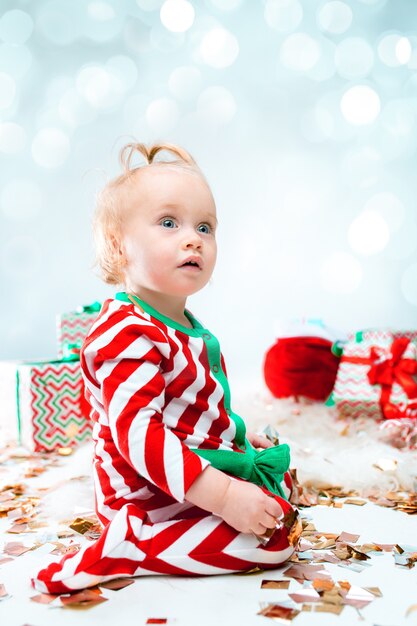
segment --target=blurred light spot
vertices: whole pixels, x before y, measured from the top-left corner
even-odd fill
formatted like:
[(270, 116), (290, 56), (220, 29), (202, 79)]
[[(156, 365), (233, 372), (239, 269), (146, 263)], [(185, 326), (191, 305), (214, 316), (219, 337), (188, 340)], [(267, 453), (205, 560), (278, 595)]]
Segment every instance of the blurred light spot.
[(227, 30), (221, 27), (217, 27), (212, 29), (204, 35), (200, 45), (200, 52), (203, 59), (206, 64), (213, 67), (218, 68), (228, 67), (234, 63), (239, 53), (239, 47), (238, 42), (235, 36)]
[(382, 161), (380, 153), (372, 146), (365, 146), (358, 149), (348, 151), (342, 161), (341, 166), (342, 173), (346, 183), (351, 185), (352, 187), (365, 188), (372, 186), (377, 182), (381, 171)]
[(396, 67), (409, 62), (411, 55), (411, 45), (409, 39), (396, 33), (392, 33), (382, 37), (379, 42), (377, 48), (378, 54), (382, 62), (389, 67)]
[(163, 0), (136, 0), (136, 3), (139, 7), (140, 8), (145, 11), (153, 11), (158, 9), (162, 6), (163, 2)]
[(220, 86), (213, 86), (204, 90), (198, 99), (197, 106), (198, 113), (205, 119), (203, 120), (219, 125), (226, 124), (231, 121), (235, 114), (237, 108), (235, 100), (232, 94), (226, 89)]
[(365, 256), (369, 256), (381, 252), (387, 246), (390, 236), (389, 229), (385, 221), (377, 211), (373, 210), (365, 210), (352, 222), (348, 230), (348, 240), (351, 247), (354, 251)]
[(319, 59), (312, 69), (307, 72), (308, 77), (316, 81), (325, 81), (330, 79), (335, 73), (335, 62), (334, 62), (336, 46), (333, 42), (328, 39), (323, 37), (320, 41), (321, 54)]
[(26, 142), (26, 134), (23, 127), (13, 122), (4, 122), (0, 124), (0, 151), (7, 154), (14, 154), (23, 150)]
[(150, 32), (150, 42), (152, 50), (156, 49), (165, 52), (170, 52), (179, 49), (183, 45), (185, 37), (184, 33), (177, 33), (168, 30), (158, 22), (155, 26), (153, 26)]
[(351, 25), (353, 16), (351, 8), (344, 2), (336, 0), (325, 3), (318, 12), (317, 20), (320, 27), (323, 30), (333, 34), (340, 34), (348, 30)]
[(357, 259), (351, 255), (343, 252), (336, 252), (325, 260), (322, 265), (320, 273), (321, 283), (324, 289), (332, 293), (343, 294), (351, 294), (356, 290), (361, 282), (363, 273), (361, 265)]
[(411, 58), (412, 48), (410, 41), (407, 37), (401, 37), (396, 46), (396, 55), (398, 60), (400, 64), (407, 64)]
[(96, 110), (91, 107), (75, 88), (72, 87), (65, 92), (60, 99), (58, 108), (60, 117), (65, 123), (74, 128), (92, 122), (96, 116)]
[(180, 66), (171, 72), (168, 83), (171, 93), (180, 100), (185, 101), (190, 100), (196, 97), (200, 90), (202, 82), (201, 72), (196, 68), (192, 66)]
[(374, 143), (378, 148), (386, 161), (390, 161), (394, 159), (411, 157), (415, 152), (417, 148), (416, 117), (417, 112), (411, 99), (396, 99), (388, 102), (382, 110), (379, 122), (379, 127), (376, 131), (376, 135), (374, 139)]
[(16, 93), (16, 86), (15, 82), (12, 77), (5, 73), (0, 72), (0, 109), (6, 109), (11, 106), (14, 100)]
[(123, 37), (126, 43), (127, 48), (136, 53), (142, 54), (149, 51), (151, 46), (150, 43), (150, 30), (149, 26), (139, 19), (132, 17), (126, 21), (123, 31)]
[(387, 0), (358, 0), (364, 4), (376, 7), (377, 8), (381, 8), (386, 4)]
[(167, 98), (160, 98), (152, 101), (148, 106), (146, 110), (146, 119), (150, 128), (159, 135), (170, 132), (177, 124), (179, 117), (179, 111), (176, 103), (173, 99)]
[(335, 56), (335, 63), (337, 71), (342, 77), (350, 79), (360, 78), (366, 76), (372, 69), (374, 62), (374, 53), (372, 48), (365, 39), (358, 37), (347, 38), (337, 45)]
[(150, 102), (150, 97), (142, 94), (135, 94), (127, 99), (124, 106), (124, 118), (128, 125), (132, 127), (137, 123), (138, 119), (144, 116), (147, 108)]
[(102, 43), (110, 41), (116, 37), (120, 32), (125, 21), (125, 10), (122, 3), (118, 3), (113, 0), (106, 2), (102, 0), (89, 3), (86, 8), (82, 2), (80, 5), (80, 13), (72, 18), (77, 20), (78, 26), (80, 30), (79, 35), (83, 35), (95, 42)]
[(74, 14), (72, 3), (69, 3), (65, 0), (51, 0), (40, 6), (37, 21), (37, 27), (45, 39), (57, 45), (65, 46), (73, 42), (76, 38), (78, 34), (78, 26)]
[(315, 143), (319, 143), (325, 141), (332, 135), (334, 124), (334, 119), (329, 112), (315, 108), (307, 112), (301, 119), (301, 124), (300, 129), (303, 136), (309, 141)]
[(186, 0), (166, 0), (162, 6), (160, 12), (160, 18), (163, 25), (169, 30), (175, 32), (186, 32), (192, 25), (194, 21), (195, 13), (193, 6)]
[(312, 69), (320, 59), (320, 48), (318, 43), (314, 38), (307, 34), (303, 33), (294, 33), (286, 38), (281, 46), (280, 55), (280, 62), (286, 67), (295, 71), (304, 72)]
[(15, 9), (4, 13), (0, 20), (0, 38), (2, 38), (4, 42), (17, 45), (25, 43), (31, 36), (33, 29), (33, 21), (29, 14), (21, 10)]
[(401, 281), (401, 286), (402, 292), (406, 300), (413, 305), (417, 306), (417, 263), (412, 263), (404, 272)]
[(365, 85), (357, 85), (347, 90), (342, 97), (340, 105), (342, 113), (346, 120), (353, 125), (364, 125), (372, 123), (378, 117), (380, 110), (380, 100), (378, 95), (375, 90)]
[(133, 87), (136, 83), (138, 75), (138, 72), (136, 64), (131, 58), (123, 55), (119, 55), (112, 57), (107, 61), (106, 66), (114, 76), (116, 76), (122, 84), (125, 91)]
[(390, 244), (387, 250), (387, 255), (394, 260), (403, 260), (408, 258), (411, 256), (415, 256), (417, 248), (417, 226), (414, 217), (410, 214), (406, 216), (406, 217), (400, 229), (394, 233), (391, 239)]
[(17, 178), (9, 181), (2, 189), (0, 199), (0, 206), (3, 214), (10, 219), (17, 221), (24, 221), (36, 217), (40, 210), (42, 205), (42, 195), (40, 189), (32, 180)]
[(399, 198), (394, 194), (390, 192), (380, 192), (373, 195), (366, 203), (364, 207), (366, 211), (378, 212), (386, 222), (391, 231), (398, 231), (403, 223), (405, 215), (405, 210), (403, 205)]
[(19, 79), (27, 73), (32, 64), (32, 55), (26, 46), (22, 45), (18, 46), (10, 44), (4, 44), (0, 46), (0, 71), (3, 71), (11, 75), (15, 79)]
[(99, 109), (106, 109), (117, 105), (124, 91), (122, 82), (119, 78), (103, 67), (98, 65), (90, 65), (82, 68), (78, 73), (76, 79), (76, 87), (78, 91), (92, 107)]
[(280, 32), (289, 32), (295, 30), (303, 19), (303, 10), (299, 0), (267, 0), (264, 11), (264, 16), (267, 23), (270, 27)]
[(225, 11), (230, 11), (234, 10), (240, 6), (242, 2), (242, 0), (210, 0), (210, 3), (215, 7), (220, 10)]
[(347, 123), (342, 114), (340, 106), (340, 93), (337, 91), (326, 92), (317, 102), (315, 106), (315, 119), (324, 134), (330, 139), (334, 141), (340, 141), (344, 142), (350, 140), (353, 134), (352, 125)]
[(60, 101), (60, 100), (65, 93), (73, 87), (74, 82), (73, 78), (65, 75), (57, 75), (48, 82), (45, 88), (45, 103), (48, 105), (53, 105)]
[(34, 238), (27, 236), (18, 236), (6, 242), (2, 249), (1, 256), (2, 265), (4, 273), (17, 279), (25, 279), (38, 274), (40, 265), (41, 255), (41, 249), (40, 245)]
[(70, 142), (68, 136), (63, 132), (56, 128), (49, 127), (41, 129), (35, 136), (32, 145), (32, 155), (36, 163), (42, 167), (51, 168), (55, 168), (60, 166), (64, 163), (68, 156), (70, 151)]
[(96, 20), (101, 21), (108, 21), (114, 19), (115, 15), (114, 8), (106, 2), (98, 1), (88, 3), (87, 11), (89, 16)]

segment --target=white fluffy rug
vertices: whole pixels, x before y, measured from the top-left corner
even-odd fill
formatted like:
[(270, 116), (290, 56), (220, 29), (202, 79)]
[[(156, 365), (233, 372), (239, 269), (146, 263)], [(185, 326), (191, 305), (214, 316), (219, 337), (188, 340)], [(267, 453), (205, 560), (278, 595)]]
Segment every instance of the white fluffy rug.
[(415, 491), (417, 487), (417, 450), (400, 449), (381, 440), (387, 435), (388, 431), (381, 429), (381, 424), (367, 418), (356, 420), (339, 419), (335, 409), (327, 407), (323, 403), (296, 402), (290, 399), (279, 400), (272, 397), (267, 390), (259, 389), (241, 391), (235, 396), (234, 410), (243, 417), (249, 430), (261, 431), (268, 423), (277, 429), (281, 442), (287, 442), (291, 448), (291, 466), (296, 468), (300, 484), (320, 486), (338, 486), (348, 489), (354, 489), (364, 496), (382, 494), (387, 491), (395, 491), (400, 490)]

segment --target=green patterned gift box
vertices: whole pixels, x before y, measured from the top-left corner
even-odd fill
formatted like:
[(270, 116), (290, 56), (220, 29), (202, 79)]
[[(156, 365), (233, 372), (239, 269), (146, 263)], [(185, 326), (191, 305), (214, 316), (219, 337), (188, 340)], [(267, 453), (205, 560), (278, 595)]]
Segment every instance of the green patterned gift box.
[(77, 345), (80, 349), (87, 334), (94, 322), (101, 308), (101, 304), (97, 301), (89, 305), (84, 305), (79, 307), (74, 311), (57, 314), (56, 323), (58, 347), (58, 355), (60, 359), (65, 353), (69, 345)]
[(0, 414), (0, 434), (4, 433), (2, 438), (10, 437), (31, 451), (49, 451), (63, 447), (73, 447), (91, 437), (92, 425), (89, 416), (89, 405), (84, 396), (84, 389), (79, 360), (43, 361), (34, 363), (18, 362), (0, 362), (0, 399), (2, 406)]
[(355, 418), (364, 416), (378, 419), (417, 418), (417, 331), (394, 331), (387, 329), (371, 329), (359, 332), (344, 345), (332, 397), (340, 415)]

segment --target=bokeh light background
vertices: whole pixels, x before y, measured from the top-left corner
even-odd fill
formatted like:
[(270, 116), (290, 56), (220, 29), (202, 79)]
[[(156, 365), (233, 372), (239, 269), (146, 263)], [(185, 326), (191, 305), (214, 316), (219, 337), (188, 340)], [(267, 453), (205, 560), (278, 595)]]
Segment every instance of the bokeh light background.
[(35, 358), (55, 355), (55, 314), (114, 293), (91, 270), (93, 255), (90, 224), (96, 190), (118, 171), (118, 148), (133, 137), (142, 141), (165, 140), (182, 144), (194, 155), (211, 183), (219, 211), (219, 258), (211, 286), (189, 300), (189, 307), (220, 337), (232, 379), (243, 381), (259, 375), (264, 352), (273, 341), (276, 320), (313, 316), (345, 331), (370, 326), (416, 327), (417, 317), (417, 116), (417, 3), (413, 0), (165, 0), (2, 0), (0, 10), (0, 124), (1, 358)]

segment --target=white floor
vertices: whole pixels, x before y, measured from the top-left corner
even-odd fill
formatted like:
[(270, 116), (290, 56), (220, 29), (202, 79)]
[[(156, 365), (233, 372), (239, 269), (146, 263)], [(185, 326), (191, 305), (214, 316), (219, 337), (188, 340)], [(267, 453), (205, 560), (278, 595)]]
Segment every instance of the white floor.
[[(268, 618), (257, 615), (261, 603), (288, 601), (288, 593), (300, 589), (299, 583), (292, 579), (289, 590), (261, 590), (261, 580), (282, 578), (283, 568), (263, 573), (200, 578), (164, 577), (148, 577), (136, 579), (134, 584), (119, 591), (102, 590), (108, 601), (87, 610), (56, 608), (31, 602), (30, 596), (37, 594), (30, 586), (30, 573), (54, 558), (48, 555), (51, 545), (45, 545), (0, 565), (0, 581), (11, 595), (0, 602), (0, 626), (55, 626), (79, 624), (143, 626), (149, 618), (167, 618), (168, 622), (179, 626), (258, 625), (274, 623)], [(296, 626), (355, 625), (396, 626), (417, 624), (417, 610), (406, 617), (408, 608), (417, 603), (417, 567), (408, 570), (395, 565), (393, 556), (389, 553), (371, 558), (369, 566), (359, 573), (331, 564), (324, 564), (334, 581), (345, 580), (361, 587), (379, 587), (383, 595), (361, 610), (361, 616), (353, 607), (345, 607), (341, 615), (302, 612), (293, 620)], [(336, 533), (344, 531), (360, 535), (358, 543), (372, 542), (417, 545), (417, 517), (368, 504), (362, 507), (347, 505), (340, 509), (320, 506), (303, 510), (303, 514), (311, 517), (318, 530)], [(41, 528), (35, 533), (14, 535), (4, 532), (12, 523), (6, 518), (0, 518), (0, 554), (4, 543), (18, 541), (32, 546), (38, 537), (41, 541), (54, 540), (53, 525), (68, 514), (68, 507), (74, 508), (74, 495), (69, 495), (68, 486), (77, 494), (75, 501), (82, 508), (89, 503), (90, 492), (77, 481), (70, 481), (51, 493), (50, 501), (55, 502), (56, 510), (48, 513), (51, 520), (50, 529)], [(71, 475), (77, 475), (85, 468), (86, 448), (71, 457), (63, 458), (61, 467), (49, 469), (39, 477), (23, 480), (31, 486), (52, 485)], [(0, 488), (9, 481), (17, 480), (23, 471), (25, 463), (6, 463), (0, 470)]]

